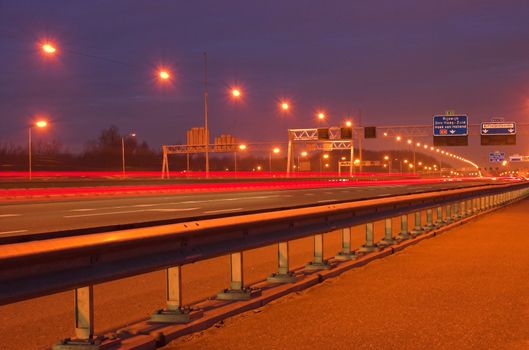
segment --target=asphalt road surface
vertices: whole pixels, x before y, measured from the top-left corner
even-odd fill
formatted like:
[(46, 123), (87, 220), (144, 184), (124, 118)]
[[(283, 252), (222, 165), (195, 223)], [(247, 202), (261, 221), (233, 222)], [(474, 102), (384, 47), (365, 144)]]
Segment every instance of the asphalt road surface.
[(200, 218), (234, 215), (258, 210), (287, 208), (298, 206), (330, 203), (336, 201), (357, 200), (448, 189), (484, 184), (483, 180), (480, 182), (446, 182), (422, 184), (357, 186), (299, 189), (225, 192), (170, 195), (152, 195), (136, 197), (115, 197), (105, 198), (54, 200), (36, 202), (32, 201), (0, 204), (0, 240), (3, 238), (59, 231), (118, 225), (122, 225), (168, 220), (188, 221)]

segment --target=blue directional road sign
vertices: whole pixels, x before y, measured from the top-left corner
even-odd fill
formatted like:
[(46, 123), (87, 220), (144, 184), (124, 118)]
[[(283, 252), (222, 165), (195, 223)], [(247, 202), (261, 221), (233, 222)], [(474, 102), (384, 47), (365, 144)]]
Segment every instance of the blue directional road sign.
[(468, 136), (468, 117), (465, 115), (437, 115), (433, 117), (433, 136)]
[(489, 162), (503, 162), (505, 159), (505, 153), (503, 152), (495, 151), (497, 152), (493, 152), (489, 153)]
[(516, 135), (516, 122), (481, 122), (481, 135)]

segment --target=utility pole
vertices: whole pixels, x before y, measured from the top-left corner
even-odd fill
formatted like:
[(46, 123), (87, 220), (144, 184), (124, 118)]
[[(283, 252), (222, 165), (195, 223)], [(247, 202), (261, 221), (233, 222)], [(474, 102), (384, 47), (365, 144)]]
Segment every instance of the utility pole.
[(204, 52), (204, 116), (205, 138), (205, 167), (206, 177), (209, 177), (209, 142), (208, 119), (208, 75), (207, 56), (207, 52)]
[(29, 180), (32, 180), (32, 143), (31, 126), (29, 126), (28, 131), (28, 147), (29, 165), (28, 170)]
[(362, 143), (363, 134), (364, 134), (362, 126), (362, 112), (360, 108), (358, 111), (359, 120), (360, 134), (358, 137), (359, 147), (359, 157), (360, 161), (359, 168), (360, 173), (364, 172), (363, 171), (363, 167), (362, 163), (363, 163)]

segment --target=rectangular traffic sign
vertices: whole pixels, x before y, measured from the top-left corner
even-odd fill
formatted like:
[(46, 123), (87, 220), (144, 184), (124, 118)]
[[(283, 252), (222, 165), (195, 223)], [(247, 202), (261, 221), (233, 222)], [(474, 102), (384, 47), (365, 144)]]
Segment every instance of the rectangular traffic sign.
[(490, 153), (489, 154), (489, 162), (501, 162), (505, 160), (505, 153), (503, 152), (492, 152)]
[(465, 115), (437, 115), (433, 117), (433, 136), (468, 136), (468, 117)]
[(516, 135), (516, 122), (481, 122), (481, 135)]

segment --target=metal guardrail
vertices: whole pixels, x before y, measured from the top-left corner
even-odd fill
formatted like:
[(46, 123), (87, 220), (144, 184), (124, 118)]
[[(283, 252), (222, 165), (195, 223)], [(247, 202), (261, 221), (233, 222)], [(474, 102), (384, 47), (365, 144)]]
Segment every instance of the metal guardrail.
[[(323, 255), (323, 234), (342, 228), (342, 250), (336, 255), (336, 260), (348, 260), (451, 222), (516, 200), (529, 195), (529, 183), (477, 187), (359, 201), (244, 215), (126, 230), (5, 245), (0, 246), (0, 305), (28, 299), (71, 289), (75, 289), (75, 323), (76, 339), (53, 347), (57, 349), (97, 349), (97, 340), (94, 336), (92, 285), (161, 269), (167, 270), (167, 308), (154, 313), (152, 322), (181, 323), (190, 322), (190, 314), (181, 303), (181, 265), (230, 254), (231, 278), (230, 287), (216, 297), (225, 300), (242, 300), (251, 298), (257, 292), (244, 286), (242, 251), (278, 243), (278, 272), (269, 277), (271, 283), (288, 283), (296, 280), (289, 270), (288, 241), (314, 235), (314, 258), (305, 268), (314, 270), (330, 268)], [(365, 223), (365, 243), (357, 252), (351, 249), (351, 227)], [(385, 235), (381, 242), (374, 242), (373, 222), (385, 219)], [(400, 216), (401, 228), (399, 235), (394, 237), (392, 233), (392, 218)], [(408, 217), (412, 213), (414, 220), (414, 230), (408, 231)], [(421, 224), (422, 211), (426, 211), (426, 225)], [(433, 222), (434, 211), (437, 218)]]

